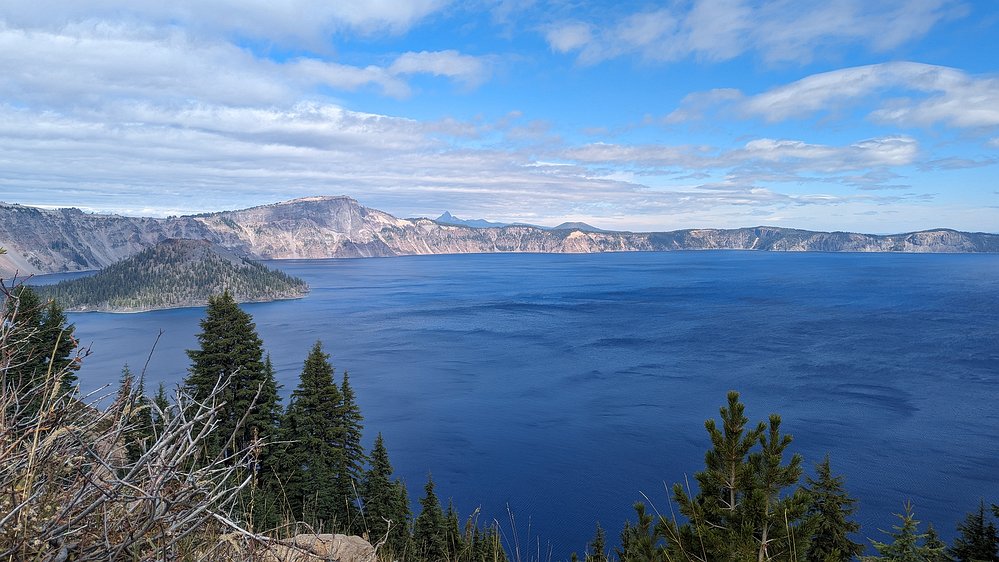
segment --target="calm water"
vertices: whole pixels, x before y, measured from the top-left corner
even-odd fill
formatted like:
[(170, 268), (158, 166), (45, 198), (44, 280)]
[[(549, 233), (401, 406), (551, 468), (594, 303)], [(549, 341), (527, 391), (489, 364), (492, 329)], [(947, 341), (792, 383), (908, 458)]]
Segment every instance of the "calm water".
[[(952, 538), (957, 521), (980, 500), (999, 502), (999, 255), (776, 254), (733, 252), (696, 253), (575, 255), (481, 255), (277, 262), (271, 264), (308, 280), (314, 291), (303, 300), (248, 305), (288, 395), (312, 342), (322, 339), (337, 368), (350, 371), (365, 416), (367, 443), (381, 430), (397, 471), (417, 500), (428, 472), (432, 472), (441, 496), (453, 498), (462, 515), (481, 505), (484, 518), (499, 518), (509, 530), (507, 506), (516, 514), (521, 544), (552, 543), (556, 560), (584, 547), (598, 519), (614, 538), (644, 491), (661, 510), (668, 509), (664, 486), (700, 470), (708, 443), (702, 421), (716, 415), (728, 389), (739, 389), (754, 421), (777, 411), (809, 469), (828, 452), (851, 493), (859, 498), (863, 537), (878, 537), (909, 498), (918, 517)], [(194, 347), (202, 308), (127, 315), (73, 314), (79, 336), (93, 347), (80, 379), (88, 389), (116, 380), (123, 362), (139, 370), (160, 330), (164, 330), (147, 373), (148, 381), (180, 382), (188, 362), (183, 350)]]

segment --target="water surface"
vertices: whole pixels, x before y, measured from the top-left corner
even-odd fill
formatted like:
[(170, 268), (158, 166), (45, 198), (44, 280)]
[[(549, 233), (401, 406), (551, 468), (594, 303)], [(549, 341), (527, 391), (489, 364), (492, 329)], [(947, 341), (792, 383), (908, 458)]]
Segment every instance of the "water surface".
[[(724, 404), (726, 390), (739, 389), (754, 421), (779, 412), (809, 470), (828, 453), (850, 492), (861, 500), (858, 516), (865, 537), (879, 538), (905, 500), (912, 500), (919, 520), (933, 522), (946, 538), (953, 537), (955, 523), (980, 500), (999, 500), (999, 255), (791, 254), (724, 251), (585, 255), (475, 255), (276, 262), (270, 264), (307, 280), (314, 290), (302, 300), (246, 305), (273, 359), (286, 397), (294, 387), (303, 361), (315, 339), (322, 339), (337, 369), (349, 370), (365, 419), (367, 444), (382, 431), (398, 474), (407, 481), (413, 501), (419, 498), (428, 471), (464, 515), (480, 505), (484, 518), (507, 520), (507, 506), (516, 513), (521, 543), (552, 542), (556, 560), (584, 548), (598, 519), (613, 539), (643, 491), (660, 510), (669, 510), (663, 484), (681, 481), (701, 468), (708, 443), (702, 423)], [(163, 332), (146, 375), (150, 383), (183, 379), (203, 308), (133, 314), (71, 314), (78, 336), (93, 349), (79, 377), (87, 389), (117, 380), (123, 362), (140, 370), (159, 332)]]

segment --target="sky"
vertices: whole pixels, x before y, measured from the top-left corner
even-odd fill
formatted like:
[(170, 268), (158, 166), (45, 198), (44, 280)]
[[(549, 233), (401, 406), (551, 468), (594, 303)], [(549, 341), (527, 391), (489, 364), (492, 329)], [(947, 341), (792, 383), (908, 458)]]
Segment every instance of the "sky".
[(0, 5), (0, 202), (157, 217), (242, 208), (313, 195), (346, 195), (400, 217), (436, 216), (446, 210), (459, 217), (552, 225), (579, 220), (604, 228), (644, 231), (765, 225), (883, 233), (942, 227), (999, 232), (999, 3), (994, 0), (684, 0), (656, 2), (377, 0), (174, 0), (166, 3), (123, 0), (7, 0)]

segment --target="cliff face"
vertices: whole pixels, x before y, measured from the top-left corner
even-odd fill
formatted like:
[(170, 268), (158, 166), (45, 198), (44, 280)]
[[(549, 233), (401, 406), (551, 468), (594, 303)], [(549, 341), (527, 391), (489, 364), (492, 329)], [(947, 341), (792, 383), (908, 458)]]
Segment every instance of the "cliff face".
[(576, 229), (550, 230), (518, 225), (482, 228), (443, 224), (427, 219), (400, 219), (381, 211), (367, 208), (349, 197), (311, 197), (241, 210), (165, 219), (86, 214), (76, 209), (44, 210), (24, 206), (0, 204), (0, 243), (9, 253), (0, 257), (0, 276), (97, 269), (105, 267), (170, 238), (203, 239), (223, 247), (240, 256), (259, 259), (303, 259), (424, 254), (512, 252), (575, 253), (618, 251), (663, 251), (697, 249), (730, 249), (780, 251), (933, 252), (999, 252), (999, 235), (938, 230), (883, 236), (840, 232), (828, 233), (769, 227), (721, 230), (701, 229), (654, 233), (589, 232)]

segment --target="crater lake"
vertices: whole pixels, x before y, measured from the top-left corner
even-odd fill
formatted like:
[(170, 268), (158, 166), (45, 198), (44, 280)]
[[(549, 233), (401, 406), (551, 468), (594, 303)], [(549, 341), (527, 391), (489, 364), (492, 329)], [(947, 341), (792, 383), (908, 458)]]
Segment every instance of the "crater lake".
[[(716, 417), (729, 389), (739, 390), (752, 422), (779, 413), (809, 476), (826, 454), (859, 504), (860, 542), (882, 538), (909, 499), (919, 520), (932, 523), (948, 541), (963, 516), (984, 501), (999, 501), (999, 255), (770, 253), (711, 251), (573, 255), (499, 254), (266, 262), (307, 281), (313, 290), (305, 299), (243, 305), (253, 317), (288, 399), (311, 345), (320, 338), (338, 373), (348, 370), (364, 416), (366, 446), (381, 431), (397, 474), (405, 480), (414, 505), (430, 472), (444, 503), (451, 497), (463, 518), (480, 506), (479, 522), (498, 519), (509, 544), (515, 539), (508, 512), (514, 513), (520, 547), (559, 561), (584, 550), (598, 520), (613, 544), (635, 501), (648, 499), (662, 514), (670, 511), (666, 486), (694, 478), (710, 445), (703, 422)], [(124, 363), (139, 372), (162, 330), (145, 374), (148, 393), (161, 381), (173, 386), (184, 378), (204, 310), (196, 308), (132, 314), (70, 313), (79, 340), (92, 349), (78, 376), (85, 392), (116, 383)]]

